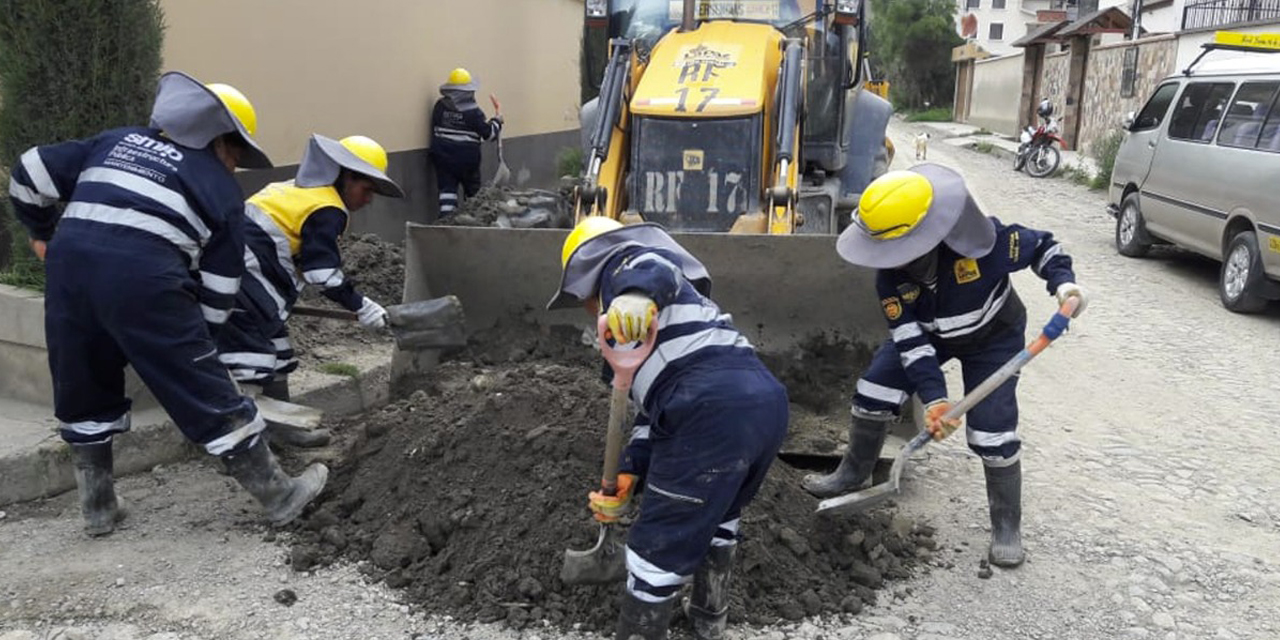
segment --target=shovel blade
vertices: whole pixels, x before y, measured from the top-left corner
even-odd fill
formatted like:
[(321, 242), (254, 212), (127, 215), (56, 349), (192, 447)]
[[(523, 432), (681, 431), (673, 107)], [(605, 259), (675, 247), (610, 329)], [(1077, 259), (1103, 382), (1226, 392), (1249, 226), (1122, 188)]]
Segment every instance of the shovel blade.
[(389, 307), (387, 311), (390, 327), (399, 347), (404, 350), (416, 350), (466, 346), (466, 321), (460, 301), (456, 296), (450, 295), (437, 298)]
[(622, 581), (626, 577), (625, 554), (625, 539), (616, 527), (602, 524), (595, 546), (585, 551), (566, 549), (560, 578), (563, 583), (571, 585), (609, 584)]
[(321, 410), (315, 408), (279, 400), (260, 395), (255, 395), (254, 399), (261, 416), (267, 422), (305, 430), (313, 430), (320, 425), (323, 414)]
[(824, 515), (841, 515), (859, 512), (880, 504), (895, 496), (899, 491), (898, 483), (891, 481), (856, 492), (823, 500), (819, 504), (817, 512)]

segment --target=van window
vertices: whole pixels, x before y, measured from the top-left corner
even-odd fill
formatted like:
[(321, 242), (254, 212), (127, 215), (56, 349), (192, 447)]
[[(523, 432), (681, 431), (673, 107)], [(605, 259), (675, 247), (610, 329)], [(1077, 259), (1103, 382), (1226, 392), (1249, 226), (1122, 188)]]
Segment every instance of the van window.
[(1134, 121), (1129, 131), (1137, 132), (1155, 129), (1163, 122), (1179, 86), (1176, 82), (1161, 85), (1148, 101)]
[(1202, 82), (1188, 84), (1176, 103), (1168, 131), (1169, 138), (1205, 142), (1212, 140), (1234, 87), (1234, 83), (1212, 83)]
[(1264, 124), (1272, 107), (1273, 99), (1280, 82), (1251, 82), (1242, 84), (1226, 113), (1218, 140), (1219, 145), (1238, 147), (1252, 148), (1256, 146)]
[(1255, 147), (1261, 150), (1276, 152), (1280, 152), (1280, 91), (1278, 97), (1274, 98), (1261, 130), (1257, 143)]

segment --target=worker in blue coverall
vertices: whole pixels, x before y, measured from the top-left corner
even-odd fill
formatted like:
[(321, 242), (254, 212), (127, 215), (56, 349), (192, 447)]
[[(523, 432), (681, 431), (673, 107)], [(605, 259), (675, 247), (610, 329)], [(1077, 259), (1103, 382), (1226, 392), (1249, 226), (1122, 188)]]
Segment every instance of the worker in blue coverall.
[(496, 97), (489, 96), (496, 112), (493, 118), (487, 118), (475, 99), (476, 84), (467, 69), (458, 68), (451, 71), (448, 82), (440, 86), (441, 98), (436, 101), (431, 118), (432, 137), (430, 151), (437, 180), (440, 218), (448, 218), (454, 214), (459, 204), (459, 189), (463, 191), (467, 198), (473, 197), (481, 188), (481, 145), (483, 141), (493, 140), (499, 136), (504, 122), (501, 113), (501, 107)]
[[(338, 240), (349, 224), (349, 214), (368, 205), (376, 194), (400, 199), (405, 193), (385, 173), (389, 161), (385, 149), (375, 141), (363, 136), (349, 136), (339, 141), (313, 134), (294, 180), (270, 184), (249, 198), (245, 206), (246, 271), (232, 316), (219, 338), (219, 357), (240, 384), (260, 387), (264, 396), (289, 401), (287, 375), (297, 368), (286, 324), (292, 309), (305, 285), (318, 286), (326, 297), (356, 314), (361, 324), (372, 331), (386, 326), (386, 312), (380, 304), (361, 294), (343, 272)], [(266, 433), (273, 442), (305, 447), (324, 446), (329, 440), (328, 431), (292, 429), (269, 423)]]
[[(113, 487), (112, 439), (130, 428), (130, 399), (125, 396), (124, 367), (130, 363), (185, 436), (224, 461), (232, 476), (264, 506), (274, 525), (293, 520), (323, 487), (329, 470), (315, 464), (297, 478), (286, 476), (259, 435), (266, 425), (252, 400), (241, 395), (218, 357), (214, 336), (227, 320), (244, 271), (243, 200), (233, 174), (236, 167), (258, 168), (272, 166), (253, 138), (257, 123), (256, 112), (244, 95), (228, 85), (204, 85), (183, 73), (171, 72), (161, 77), (149, 126), (113, 128), (89, 139), (39, 146), (26, 151), (12, 171), (10, 194), (18, 218), (29, 232), (33, 249), (46, 263), (46, 331), (60, 437), (70, 443), (86, 532), (93, 536), (109, 534), (122, 516)], [(68, 203), (60, 216), (56, 203)]]
[[(1086, 292), (1076, 283), (1071, 259), (1051, 233), (1003, 223), (982, 213), (958, 172), (935, 164), (920, 164), (907, 171), (889, 172), (869, 185), (861, 198), (853, 223), (840, 237), (836, 247), (843, 260), (876, 270), (876, 288), (892, 335), (875, 353), (869, 368), (856, 383), (848, 450), (833, 474), (805, 476), (802, 486), (818, 497), (831, 497), (868, 486), (890, 423), (913, 392), (925, 405), (925, 424), (935, 439), (943, 439), (960, 426), (960, 420), (942, 419), (951, 406), (941, 364), (953, 358), (960, 360), (966, 394), (1025, 348), (1026, 312), (1008, 275), (1027, 267), (1047, 282), (1047, 290), (1062, 302), (1071, 297), (1078, 298), (1077, 316), (1086, 307)], [(988, 561), (998, 566), (1015, 567), (1025, 560), (1021, 540), (1021, 442), (1016, 432), (1018, 412), (1015, 375), (968, 412), (967, 442), (984, 464), (992, 534)]]
[(646, 490), (639, 515), (629, 531), (625, 559), (628, 576), (616, 634), (622, 640), (665, 638), (678, 589), (689, 581), (694, 585), (687, 609), (698, 638), (721, 638), (727, 617), (728, 589), (742, 510), (753, 499), (781, 445), (788, 425), (787, 391), (761, 363), (750, 344), (707, 296), (710, 280), (704, 266), (656, 224), (624, 226), (610, 218), (587, 217), (567, 236), (562, 253), (563, 278), (549, 308), (583, 305), (595, 316), (604, 311), (612, 338), (618, 345), (640, 341), (656, 322), (656, 347), (635, 375), (630, 398), (650, 420), (639, 420), (636, 435), (625, 453), (616, 496), (590, 493), (589, 504), (599, 521), (612, 523), (625, 511), (642, 478)]

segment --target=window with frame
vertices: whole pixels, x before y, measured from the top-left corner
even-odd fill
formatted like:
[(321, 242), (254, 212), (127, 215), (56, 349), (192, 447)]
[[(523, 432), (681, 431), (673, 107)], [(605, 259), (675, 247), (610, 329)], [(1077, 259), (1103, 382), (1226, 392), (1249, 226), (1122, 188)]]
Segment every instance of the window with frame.
[(980, 0), (967, 0), (966, 5), (966, 9), (976, 9), (980, 8)]
[(1121, 98), (1131, 98), (1135, 95), (1137, 72), (1137, 67), (1139, 50), (1137, 46), (1128, 47), (1124, 52), (1121, 85)]
[(1225, 114), (1218, 138), (1218, 144), (1224, 146), (1251, 148), (1257, 147), (1265, 124), (1271, 111), (1276, 92), (1280, 86), (1279, 82), (1248, 82), (1241, 85)]
[(1179, 87), (1179, 83), (1171, 82), (1160, 86), (1151, 97), (1135, 119), (1129, 131), (1136, 132), (1152, 130), (1158, 128), (1164, 120), (1167, 114)]
[(1235, 86), (1234, 83), (1221, 83), (1199, 82), (1188, 84), (1178, 99), (1173, 112), (1168, 131), (1169, 138), (1199, 142), (1207, 142), (1212, 141)]
[(992, 0), (992, 9), (1006, 9), (1006, 0)]
[(989, 40), (1003, 40), (1003, 23), (992, 23), (989, 27)]

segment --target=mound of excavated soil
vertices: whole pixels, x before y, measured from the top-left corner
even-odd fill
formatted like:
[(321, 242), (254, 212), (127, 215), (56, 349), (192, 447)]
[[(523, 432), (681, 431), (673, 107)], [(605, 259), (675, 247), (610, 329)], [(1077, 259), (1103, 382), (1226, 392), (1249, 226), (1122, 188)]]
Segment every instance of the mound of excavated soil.
[[(586, 507), (586, 494), (598, 483), (608, 404), (597, 358), (566, 339), (565, 350), (581, 350), (588, 358), (537, 359), (547, 351), (543, 347), (515, 348), (520, 363), (501, 356), (446, 363), (423, 380), (411, 397), (339, 426), (338, 432), (359, 432), (344, 463), (338, 464), (319, 506), (302, 523), (291, 554), (294, 569), (302, 571), (344, 556), (359, 561), (369, 576), (401, 589), (429, 611), (482, 621), (504, 620), (517, 628), (542, 619), (561, 627), (610, 628), (615, 618), (618, 587), (572, 587), (558, 579), (564, 548), (586, 549), (594, 543), (597, 529)], [(742, 547), (732, 589), (731, 621), (764, 624), (822, 613), (858, 612), (888, 580), (901, 578), (934, 548), (933, 531), (882, 511), (840, 520), (819, 519), (812, 513), (817, 502), (798, 486), (802, 472), (777, 461), (755, 502), (744, 512)]]

